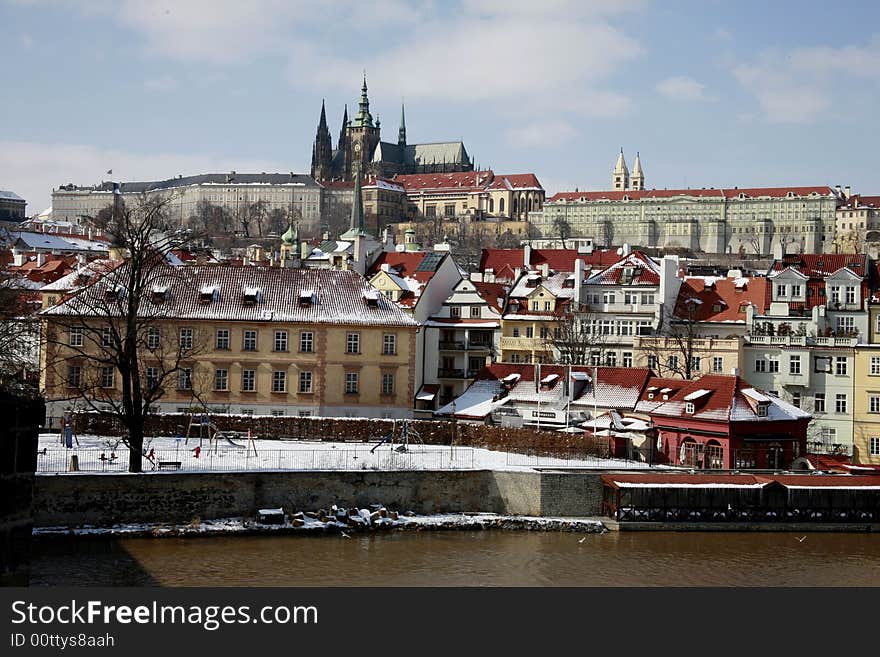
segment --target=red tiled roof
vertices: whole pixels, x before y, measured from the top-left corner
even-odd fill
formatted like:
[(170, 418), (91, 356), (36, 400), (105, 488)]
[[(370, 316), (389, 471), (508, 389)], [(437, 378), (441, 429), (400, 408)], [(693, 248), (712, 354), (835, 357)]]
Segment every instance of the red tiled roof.
[(466, 190), (483, 189), (489, 181), (493, 180), (495, 174), (490, 170), (476, 171), (444, 173), (408, 174), (394, 176), (391, 182), (402, 185), (407, 192), (417, 191), (462, 189)]
[[(574, 372), (583, 372), (592, 377), (598, 368), (597, 376), (600, 383), (606, 385), (615, 385), (629, 388), (636, 387), (641, 390), (649, 378), (651, 372), (647, 368), (601, 367), (572, 365), (570, 369)], [(493, 363), (480, 370), (474, 380), (500, 380), (511, 374), (519, 374), (522, 381), (535, 381), (536, 364)], [(562, 378), (569, 372), (569, 365), (541, 364), (540, 369), (541, 378), (554, 374)]]
[(547, 202), (568, 201), (595, 201), (599, 200), (620, 201), (626, 198), (633, 200), (660, 198), (668, 198), (680, 196), (718, 198), (737, 198), (742, 195), (748, 198), (767, 197), (779, 198), (784, 197), (790, 192), (797, 196), (807, 196), (814, 193), (821, 195), (835, 194), (829, 186), (819, 186), (817, 187), (795, 187), (700, 189), (591, 191), (560, 192), (552, 196)]
[(793, 268), (811, 278), (818, 279), (823, 279), (827, 276), (845, 267), (850, 269), (853, 273), (864, 277), (866, 273), (867, 256), (859, 254), (787, 254), (783, 258), (774, 260), (768, 272), (781, 271), (789, 267)]
[(709, 472), (702, 474), (683, 474), (644, 472), (646, 473), (606, 474), (601, 475), (602, 483), (616, 489), (618, 484), (636, 483), (661, 486), (671, 484), (698, 485), (724, 484), (731, 485), (768, 485), (774, 483), (789, 487), (839, 487), (880, 486), (880, 475), (831, 475), (809, 474), (773, 475), (733, 474), (721, 474)]
[[(581, 253), (574, 249), (532, 249), (529, 266), (533, 270), (546, 263), (551, 271), (570, 273), (574, 271), (574, 264), (576, 260), (582, 260), (590, 267), (597, 267), (608, 266), (619, 260), (620, 256), (613, 250), (595, 250), (591, 253)], [(479, 268), (483, 272), (491, 268), (497, 278), (513, 278), (515, 268), (524, 269), (524, 249), (501, 249), (483, 248)]]
[[(758, 314), (762, 314), (769, 308), (770, 298), (768, 279), (760, 277), (736, 279), (715, 277), (686, 277), (679, 291), (675, 312), (677, 317), (702, 322), (745, 322), (746, 315), (745, 304), (755, 304)], [(688, 299), (698, 299), (701, 303), (692, 306), (694, 311), (689, 310)]]
[(390, 252), (382, 252), (369, 268), (366, 274), (366, 278), (371, 278), (381, 270), (383, 264), (389, 265), (397, 276), (412, 278), (423, 284), (428, 282), (435, 274), (437, 270), (415, 271), (430, 252), (416, 251), (407, 251), (401, 252), (394, 251)]
[(629, 285), (643, 285), (654, 286), (659, 285), (660, 280), (659, 273), (659, 266), (650, 257), (639, 251), (633, 251), (602, 271), (591, 276), (587, 280), (588, 284), (605, 285), (617, 285), (625, 269), (638, 267), (642, 270), (637, 274), (633, 273), (633, 277)]
[(490, 283), (471, 281), (475, 288), (478, 295), (487, 302), (488, 305), (500, 313), (502, 311), (504, 302), (507, 296), (508, 288), (502, 284), (496, 283)]
[(521, 189), (536, 188), (543, 189), (535, 174), (531, 173), (523, 174), (498, 174), (488, 188), (493, 189), (504, 189), (508, 188), (517, 189)]

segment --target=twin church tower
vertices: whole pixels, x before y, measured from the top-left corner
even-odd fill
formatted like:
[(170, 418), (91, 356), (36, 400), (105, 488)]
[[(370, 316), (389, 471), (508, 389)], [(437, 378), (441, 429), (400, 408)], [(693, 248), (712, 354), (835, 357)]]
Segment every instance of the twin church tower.
[(404, 107), (401, 106), (400, 123), (396, 143), (382, 141), (380, 135), (380, 122), (377, 115), (375, 122), (370, 112), (366, 78), (364, 77), (357, 114), (350, 120), (346, 104), (336, 148), (332, 148), (332, 140), (327, 123), (325, 106), (323, 102), (312, 153), (311, 176), (318, 181), (343, 180), (352, 180), (356, 171), (382, 178), (389, 178), (397, 174), (409, 174), (470, 171), (475, 169), (462, 141), (415, 144), (407, 144)]

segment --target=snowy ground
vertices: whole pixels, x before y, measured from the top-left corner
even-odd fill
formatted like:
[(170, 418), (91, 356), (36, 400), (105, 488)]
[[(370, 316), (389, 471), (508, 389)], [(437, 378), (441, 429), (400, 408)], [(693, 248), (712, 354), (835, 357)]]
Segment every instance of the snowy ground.
[[(571, 459), (521, 454), (477, 448), (414, 444), (409, 445), (405, 452), (393, 450), (389, 445), (381, 445), (372, 452), (373, 444), (313, 441), (292, 441), (255, 439), (251, 446), (246, 439), (231, 441), (222, 439), (216, 444), (203, 440), (200, 448), (198, 439), (183, 440), (172, 437), (156, 437), (145, 440), (145, 451), (153, 457), (143, 462), (143, 471), (151, 471), (158, 462), (180, 462), (180, 471), (326, 470), (405, 470), (456, 469), (527, 470), (539, 467), (622, 469), (647, 468), (646, 463), (594, 457)], [(37, 472), (42, 473), (68, 472), (72, 455), (77, 455), (78, 469), (82, 472), (123, 472), (127, 470), (127, 448), (118, 439), (105, 436), (79, 435), (72, 449), (66, 449), (60, 442), (58, 433), (40, 434)]]

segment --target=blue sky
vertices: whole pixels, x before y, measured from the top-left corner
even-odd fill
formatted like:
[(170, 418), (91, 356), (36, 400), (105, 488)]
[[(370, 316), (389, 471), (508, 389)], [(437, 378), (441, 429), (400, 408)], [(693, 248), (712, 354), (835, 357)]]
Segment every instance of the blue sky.
[(535, 172), (549, 193), (569, 189), (607, 189), (618, 148), (624, 147), (629, 165), (640, 150), (648, 188), (845, 184), (862, 193), (880, 193), (874, 163), (880, 142), (874, 116), (880, 93), (880, 4), (863, 2), (633, 1), (599, 2), (560, 0), (363, 1), (231, 0), (0, 0), (0, 58), (4, 91), (0, 109), (0, 189), (12, 189), (27, 199), (29, 214), (48, 206), (52, 188), (65, 183), (90, 184), (105, 179), (151, 179), (213, 171), (307, 171), (322, 97), (326, 99), (332, 136), (337, 137), (343, 104), (357, 105), (362, 71), (366, 68), (373, 115), (382, 118), (384, 139), (396, 140), (401, 97), (406, 99), (409, 142), (462, 139), (478, 164), (500, 173)]

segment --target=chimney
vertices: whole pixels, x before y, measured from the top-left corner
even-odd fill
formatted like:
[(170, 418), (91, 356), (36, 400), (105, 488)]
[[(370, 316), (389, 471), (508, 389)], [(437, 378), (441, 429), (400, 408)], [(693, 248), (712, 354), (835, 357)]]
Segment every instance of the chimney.
[(844, 195), (847, 200), (851, 197), (851, 187), (852, 186), (848, 185), (844, 187)]
[(582, 303), (582, 288), (584, 276), (584, 261), (578, 257), (575, 261), (574, 278), (574, 310), (579, 309)]
[(26, 258), (25, 254), (20, 252), (15, 252), (13, 255), (13, 264), (18, 267), (22, 266), (25, 262)]
[(740, 369), (737, 367), (733, 367), (731, 370), (731, 376), (739, 376), (740, 374)]
[(842, 194), (841, 186), (838, 184), (839, 185), (835, 185), (835, 190), (838, 196), (841, 196)]
[(38, 253), (37, 254), (37, 267), (42, 267), (46, 262), (46, 255), (44, 252), (40, 252)]
[(549, 264), (545, 262), (545, 263), (540, 264), (539, 269), (543, 278), (545, 279), (549, 278)]
[(781, 241), (778, 241), (773, 244), (772, 252), (774, 259), (782, 259), (784, 255), (784, 249)]
[(531, 265), (530, 263), (531, 259), (531, 252), (532, 250), (530, 244), (526, 244), (524, 247), (523, 260), (523, 265), (526, 270), (531, 270)]

